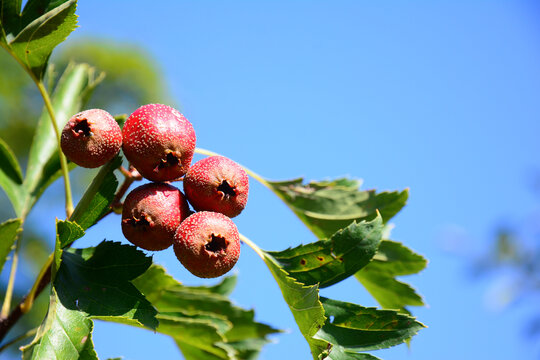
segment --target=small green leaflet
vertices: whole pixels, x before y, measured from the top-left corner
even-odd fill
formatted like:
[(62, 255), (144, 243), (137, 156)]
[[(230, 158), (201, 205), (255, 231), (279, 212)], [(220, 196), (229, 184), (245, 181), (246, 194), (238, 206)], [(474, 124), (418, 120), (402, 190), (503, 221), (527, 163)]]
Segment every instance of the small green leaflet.
[[(77, 2), (76, 0), (70, 0), (60, 4), (41, 15), (27, 10), (27, 7), (23, 12), (20, 24), (25, 27), (18, 31), (14, 28), (3, 28), (6, 34), (7, 46), (10, 50), (35, 78), (38, 82), (43, 78), (49, 57), (56, 46), (65, 40), (70, 33), (76, 28), (77, 20), (75, 13)], [(36, 1), (29, 1), (29, 5), (35, 5)], [(11, 27), (16, 25), (5, 24)], [(31, 18), (34, 16), (40, 16), (36, 18)]]
[(68, 221), (57, 220), (57, 233), (61, 248), (63, 248), (70, 244), (74, 241), (84, 236), (85, 233), (83, 229), (76, 223)]
[(61, 265), (57, 272), (54, 284), (59, 299), (64, 306), (81, 311), (89, 317), (146, 327), (154, 329), (159, 325), (156, 317), (157, 311), (130, 281), (143, 274), (151, 264), (151, 259), (133, 246), (107, 241), (103, 241), (96, 247), (81, 249), (67, 249), (63, 252)]
[(403, 208), (408, 198), (408, 190), (377, 193), (373, 190), (363, 191), (359, 189), (360, 182), (356, 180), (341, 179), (304, 184), (302, 178), (286, 181), (268, 182), (273, 190), (320, 240), (328, 238), (337, 231), (346, 227), (353, 221), (370, 220), (376, 217), (378, 211), (386, 223)]
[(404, 313), (409, 313), (405, 306), (423, 306), (424, 304), (422, 299), (411, 286), (395, 279), (396, 276), (416, 274), (425, 268), (427, 264), (427, 260), (420, 255), (415, 253), (401, 243), (387, 240), (383, 240), (380, 245), (377, 253), (369, 264), (354, 275), (377, 301), (383, 308), (399, 310)]
[(313, 285), (318, 284), (322, 288), (335, 284), (354, 274), (369, 263), (376, 252), (382, 236), (383, 226), (381, 217), (380, 216), (369, 222), (363, 221), (359, 223), (354, 222), (345, 228), (336, 232), (330, 239), (304, 245), (278, 252), (268, 252), (291, 277), (306, 285)]
[(70, 219), (78, 224), (85, 230), (95, 224), (107, 211), (114, 198), (116, 190), (118, 186), (118, 182), (113, 172), (116, 169), (122, 164), (122, 157), (118, 155), (103, 166), (94, 178), (76, 207)]
[(170, 336), (174, 339), (186, 359), (190, 360), (201, 359), (250, 359), (258, 354), (264, 345), (268, 342), (267, 335), (278, 332), (270, 326), (255, 322), (253, 312), (234, 306), (226, 296), (231, 291), (236, 281), (236, 278), (226, 278), (220, 283), (211, 287), (191, 287), (182, 285), (169, 275), (160, 266), (152, 265), (143, 275), (132, 282), (158, 310), (159, 326), (156, 331)]
[(20, 219), (10, 219), (0, 224), (0, 274), (3, 267), (11, 250), (19, 232), (22, 223)]
[(373, 308), (367, 308), (354, 304), (325, 298), (321, 298), (325, 313), (329, 318), (326, 324), (315, 334), (314, 338), (326, 341), (333, 344), (326, 358), (336, 360), (349, 359), (348, 354), (391, 347), (402, 343), (409, 339), (425, 326), (417, 321), (412, 317), (389, 310), (380, 310)]

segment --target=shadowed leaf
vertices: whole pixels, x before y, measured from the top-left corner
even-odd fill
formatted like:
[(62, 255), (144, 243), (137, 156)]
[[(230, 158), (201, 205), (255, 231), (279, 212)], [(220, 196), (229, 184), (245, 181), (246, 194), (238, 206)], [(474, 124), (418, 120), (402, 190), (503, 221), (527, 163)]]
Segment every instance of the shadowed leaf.
[(96, 247), (81, 249), (65, 249), (62, 256), (62, 263), (58, 271), (54, 285), (62, 304), (69, 309), (82, 311), (90, 317), (119, 322), (134, 325), (142, 325), (153, 329), (157, 328), (156, 310), (130, 281), (145, 272), (151, 264), (151, 258), (147, 257), (133, 246), (108, 241), (104, 241)]
[(0, 274), (3, 267), (11, 250), (19, 232), (21, 230), (20, 227), (22, 223), (20, 219), (10, 219), (0, 224)]

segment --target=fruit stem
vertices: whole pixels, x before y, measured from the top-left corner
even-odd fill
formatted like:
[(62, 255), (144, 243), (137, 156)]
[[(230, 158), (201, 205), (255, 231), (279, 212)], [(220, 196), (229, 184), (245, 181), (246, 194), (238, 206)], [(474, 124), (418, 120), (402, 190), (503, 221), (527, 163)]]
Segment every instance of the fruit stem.
[(16, 275), (16, 271), (18, 264), (19, 253), (21, 240), (19, 235), (17, 235), (16, 243), (15, 248), (12, 259), (10, 274), (6, 291), (0, 315), (0, 319), (4, 319), (8, 317), (11, 306), (11, 301), (12, 299), (15, 280)]
[(241, 241), (245, 243), (255, 251), (263, 260), (265, 259), (263, 251), (252, 241), (248, 238), (242, 234), (240, 232), (239, 236)]
[[(263, 177), (246, 167), (240, 164), (239, 164), (249, 175), (258, 181), (263, 185), (269, 189), (273, 191), (273, 189), (269, 183), (269, 182), (264, 179)], [(196, 148), (195, 151), (197, 153), (208, 156), (223, 156), (219, 154), (205, 149), (200, 148)]]
[(66, 217), (69, 218), (73, 212), (72, 196), (69, 176), (69, 172), (66, 158), (61, 150), (60, 140), (61, 141), (60, 133), (50, 98), (48, 92), (45, 87), (42, 81), (38, 81), (34, 79), (45, 104), (45, 106), (49, 114), (52, 124), (57, 140), (58, 150), (62, 174), (64, 179), (65, 197), (65, 205)]

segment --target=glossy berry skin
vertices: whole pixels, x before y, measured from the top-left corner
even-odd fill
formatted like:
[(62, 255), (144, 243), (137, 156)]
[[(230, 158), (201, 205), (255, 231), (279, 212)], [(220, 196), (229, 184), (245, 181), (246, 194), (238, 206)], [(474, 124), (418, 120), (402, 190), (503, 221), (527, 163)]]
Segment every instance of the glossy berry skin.
[(113, 158), (119, 151), (122, 145), (122, 133), (118, 124), (112, 116), (106, 111), (99, 109), (90, 109), (79, 113), (73, 116), (67, 123), (63, 129), (61, 136), (61, 148), (63, 152), (68, 159), (81, 167), (90, 168), (95, 168), (103, 165)]
[(171, 185), (163, 183), (149, 183), (138, 187), (133, 190), (127, 195), (123, 205), (122, 218), (122, 231), (127, 240), (139, 247), (147, 250), (156, 251), (165, 249), (172, 245), (176, 230), (182, 221), (188, 217), (191, 213), (187, 202), (181, 191), (175, 187)]
[(188, 170), (192, 160), (195, 148), (196, 138), (192, 124), (181, 114), (175, 109), (165, 105), (157, 104), (148, 104), (139, 108), (128, 117), (122, 129), (123, 137), (123, 152), (132, 165), (146, 178), (153, 181), (173, 181), (183, 176)]
[(195, 163), (189, 170), (184, 179), (184, 190), (190, 204), (198, 211), (211, 211), (221, 213), (230, 217), (234, 217), (240, 214), (246, 205), (248, 197), (249, 187), (248, 176), (241, 166), (226, 157), (220, 156), (211, 156)]
[(220, 276), (228, 272), (236, 263), (240, 254), (240, 242), (238, 230), (231, 219), (222, 214), (213, 212), (198, 212), (191, 215), (185, 220), (181, 224), (176, 233), (173, 248), (177, 257), (187, 270), (196, 276), (203, 278), (212, 278)]

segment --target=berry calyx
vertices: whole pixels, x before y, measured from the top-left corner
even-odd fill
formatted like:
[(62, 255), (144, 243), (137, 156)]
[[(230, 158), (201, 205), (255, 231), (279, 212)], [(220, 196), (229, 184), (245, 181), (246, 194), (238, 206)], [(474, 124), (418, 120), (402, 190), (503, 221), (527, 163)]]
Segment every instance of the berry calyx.
[(122, 231), (127, 240), (137, 246), (147, 250), (156, 251), (166, 249), (173, 243), (176, 230), (182, 221), (188, 217), (191, 213), (187, 202), (181, 191), (175, 187), (171, 185), (163, 183), (150, 183), (138, 187), (133, 190), (127, 195), (123, 205), (122, 216)]
[(146, 178), (153, 181), (174, 181), (183, 176), (188, 170), (192, 160), (195, 148), (196, 138), (192, 124), (174, 108), (160, 104), (148, 104), (139, 108), (128, 117), (122, 129), (123, 139), (123, 152), (132, 165)]
[(81, 167), (90, 168), (95, 168), (103, 165), (112, 159), (119, 151), (122, 145), (122, 133), (118, 124), (112, 116), (104, 110), (100, 109), (89, 109), (81, 112), (71, 117), (63, 129), (61, 136), (61, 148), (63, 152), (68, 159)]
[(189, 170), (184, 179), (184, 189), (186, 196), (193, 207), (199, 211), (212, 211), (221, 213), (230, 217), (234, 217), (240, 214), (245, 207), (248, 199), (249, 185), (248, 176), (242, 167), (235, 162), (223, 156), (211, 156), (195, 163)]
[(194, 275), (203, 278), (212, 278), (220, 276), (226, 273), (234, 267), (240, 255), (240, 240), (238, 231), (235, 225), (230, 218), (220, 213), (203, 211), (192, 214), (182, 222), (176, 233), (173, 248), (177, 257), (184, 267)]

